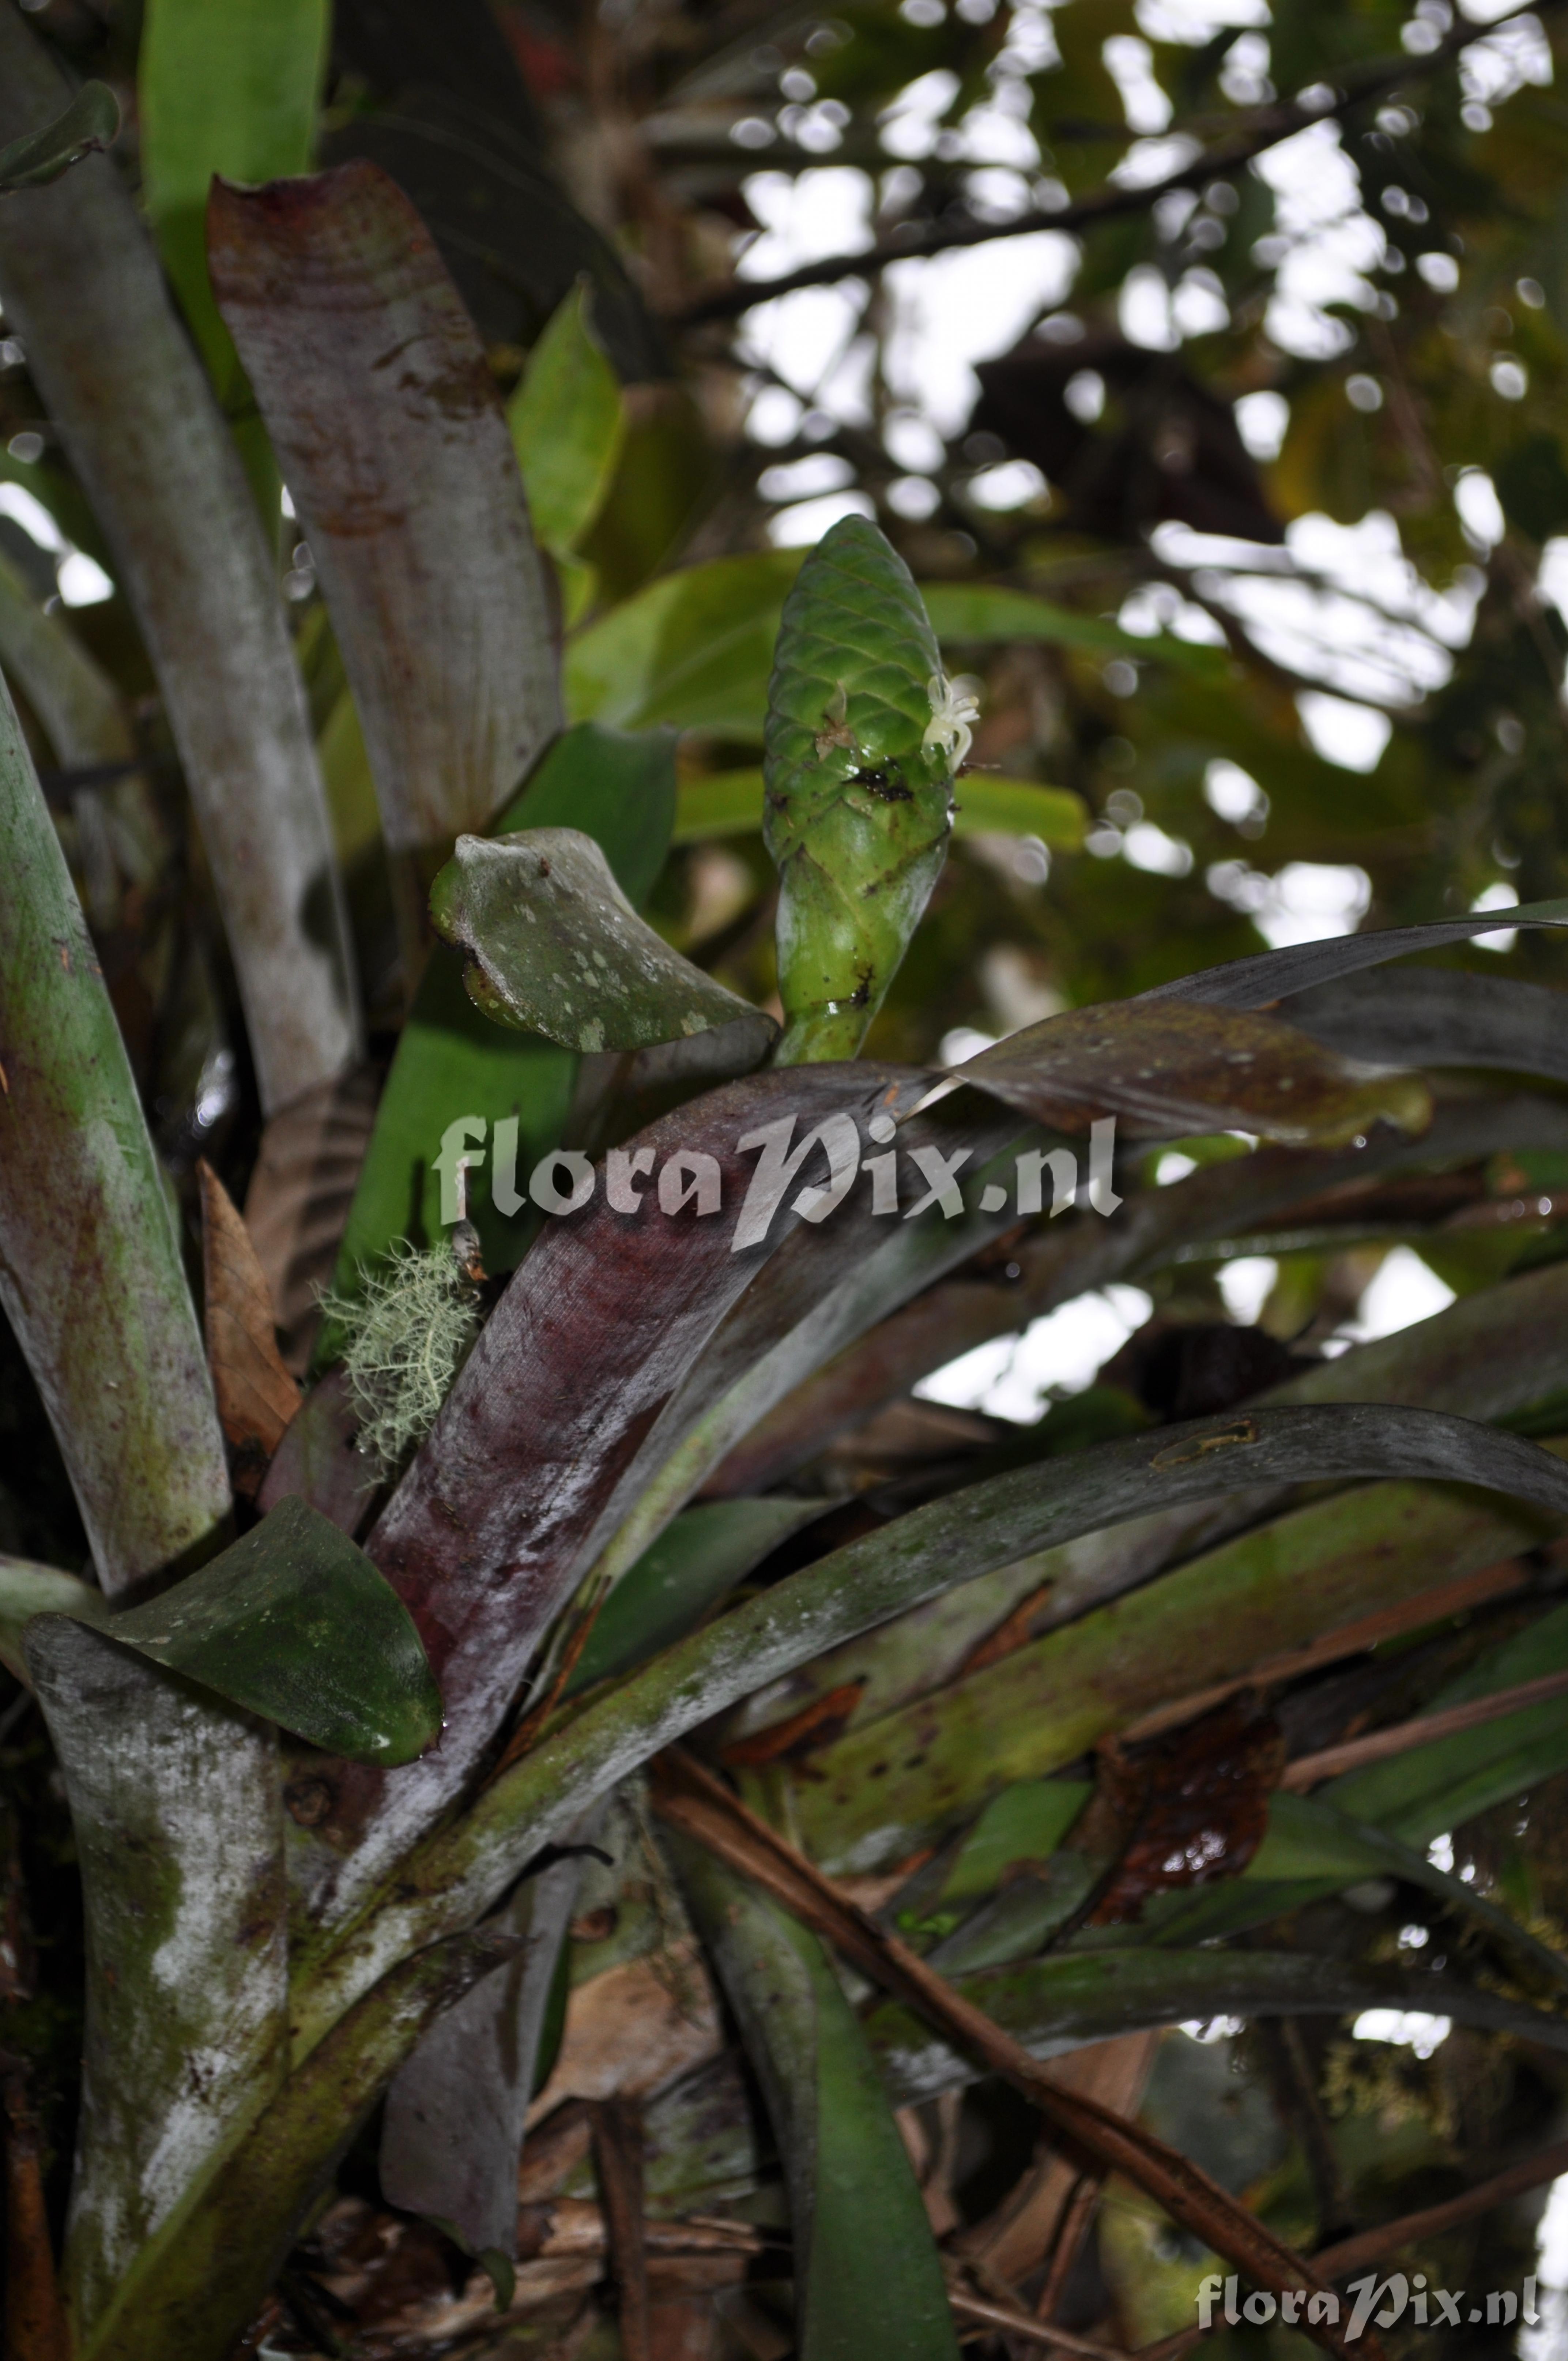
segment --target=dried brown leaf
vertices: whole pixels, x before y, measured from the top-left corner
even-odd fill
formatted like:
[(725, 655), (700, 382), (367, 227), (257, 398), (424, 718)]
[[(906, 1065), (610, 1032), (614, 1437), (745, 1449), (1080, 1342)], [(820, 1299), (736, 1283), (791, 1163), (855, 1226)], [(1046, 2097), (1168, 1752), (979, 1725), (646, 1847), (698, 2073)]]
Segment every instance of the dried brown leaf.
[(1277, 1725), (1248, 1698), (1232, 1698), (1173, 1732), (1135, 1748), (1111, 1738), (1097, 1750), (1098, 1791), (1090, 1813), (1105, 1819), (1118, 1847), (1115, 1866), (1089, 1915), (1091, 1925), (1120, 1925), (1135, 1920), (1147, 1896), (1238, 1874), (1255, 1852), (1268, 1826), (1267, 1795), (1278, 1783), (1286, 1749)]
[(203, 1159), (198, 1163), (203, 1224), (205, 1343), (220, 1420), (229, 1449), (236, 1493), (253, 1499), (274, 1452), (300, 1406), (300, 1388), (284, 1365), (277, 1346), (271, 1290), (243, 1220), (212, 1167)]
[(753, 1738), (740, 1740), (725, 1750), (723, 1760), (736, 1768), (755, 1769), (785, 1758), (798, 1769), (814, 1751), (833, 1742), (846, 1729), (865, 1686), (864, 1681), (856, 1681), (836, 1688)]
[(329, 1281), (373, 1125), (378, 1087), (376, 1071), (363, 1067), (336, 1081), (320, 1085), (280, 1110), (267, 1124), (245, 1202), (245, 1224), (269, 1286), (276, 1312), (284, 1365), (296, 1375), (303, 1373), (319, 1319), (316, 1290)]

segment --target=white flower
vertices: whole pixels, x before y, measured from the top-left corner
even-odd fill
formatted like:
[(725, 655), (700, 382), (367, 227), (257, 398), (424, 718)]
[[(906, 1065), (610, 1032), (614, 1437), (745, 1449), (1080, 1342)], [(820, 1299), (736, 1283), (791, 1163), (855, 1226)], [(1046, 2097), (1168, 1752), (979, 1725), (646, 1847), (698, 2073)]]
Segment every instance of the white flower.
[(970, 752), (980, 708), (974, 695), (957, 691), (941, 673), (931, 675), (927, 687), (933, 714), (923, 736), (924, 747), (941, 747), (954, 774), (961, 768)]

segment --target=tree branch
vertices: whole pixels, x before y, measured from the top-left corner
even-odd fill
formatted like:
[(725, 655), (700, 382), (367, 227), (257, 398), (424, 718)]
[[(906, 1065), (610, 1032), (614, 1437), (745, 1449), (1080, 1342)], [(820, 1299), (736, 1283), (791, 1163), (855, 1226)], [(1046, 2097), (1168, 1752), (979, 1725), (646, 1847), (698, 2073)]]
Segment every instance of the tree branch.
[(1386, 97), (1415, 79), (1430, 77), (1471, 46), (1522, 16), (1552, 14), (1566, 0), (1537, 0), (1486, 25), (1463, 21), (1425, 58), (1405, 57), (1365, 74), (1326, 106), (1312, 109), (1293, 99), (1259, 111), (1244, 133), (1205, 150), (1192, 162), (1157, 182), (1132, 188), (1110, 184), (1055, 211), (1036, 208), (1001, 224), (971, 218), (899, 232), (860, 253), (827, 257), (772, 279), (731, 281), (670, 316), (670, 325), (685, 329), (736, 318), (755, 306), (797, 290), (875, 275), (894, 263), (1048, 229), (1070, 232), (1145, 210), (1168, 192), (1197, 189), (1212, 180), (1232, 177), (1258, 156), (1315, 123), (1344, 119), (1357, 109)]

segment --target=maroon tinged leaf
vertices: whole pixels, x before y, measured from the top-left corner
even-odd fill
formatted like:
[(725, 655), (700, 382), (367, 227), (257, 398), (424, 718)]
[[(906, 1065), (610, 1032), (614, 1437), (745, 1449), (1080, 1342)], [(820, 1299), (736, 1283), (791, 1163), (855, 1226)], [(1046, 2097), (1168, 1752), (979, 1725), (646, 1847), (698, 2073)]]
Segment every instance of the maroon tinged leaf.
[[(927, 1081), (858, 1063), (748, 1077), (659, 1122), (629, 1145), (652, 1148), (660, 1165), (677, 1151), (711, 1154), (718, 1168), (723, 1206), (716, 1215), (661, 1212), (652, 1187), (640, 1214), (619, 1213), (608, 1204), (603, 1175), (582, 1213), (553, 1222), (512, 1281), (466, 1363), (440, 1417), (366, 1546), (411, 1612), (444, 1694), (446, 1721), (441, 1744), (420, 1763), (386, 1773), (349, 1765), (332, 1772), (333, 1804), (314, 1864), (313, 1910), (330, 1923), (339, 1919), (464, 1785), (499, 1730), (543, 1636), (572, 1593), (586, 1542), (660, 1411), (716, 1327), (792, 1224), (782, 1209), (761, 1241), (734, 1251), (758, 1155), (737, 1143), (780, 1117), (796, 1116), (795, 1140), (833, 1114), (864, 1125), (877, 1109), (919, 1094)], [(827, 1174), (820, 1148), (784, 1194)]]
[[(389, 847), (439, 863), (460, 830), (482, 831), (562, 722), (552, 606), (504, 414), (476, 331), (426, 228), (395, 182), (375, 164), (361, 161), (249, 191), (215, 181), (209, 206), (209, 263), (214, 293), (254, 387), (322, 579), (362, 724)], [(403, 923), (417, 941), (423, 925), (405, 871)]]
[(1419, 1077), (1354, 1066), (1285, 1023), (1245, 1012), (1182, 1003), (1175, 994), (1160, 1003), (1148, 998), (1069, 1012), (1026, 1027), (964, 1063), (963, 1080), (1061, 1129), (1086, 1130), (1096, 1116), (1116, 1114), (1131, 1137), (1168, 1137), (1191, 1131), (1245, 1129), (1292, 1146), (1343, 1145), (1385, 1115), (1410, 1133), (1423, 1129), (1430, 1119), (1430, 1101)]
[[(269, 554), (228, 431), (170, 301), (133, 201), (108, 157), (93, 155), (49, 188), (21, 191), (0, 207), (0, 300), (100, 522), (145, 639), (195, 806), (234, 955), (265, 1109), (269, 1112), (352, 1064), (359, 1048), (356, 991), (320, 777)], [(0, 140), (32, 130), (59, 112), (68, 93), (57, 68), (14, 6), (0, 8)]]

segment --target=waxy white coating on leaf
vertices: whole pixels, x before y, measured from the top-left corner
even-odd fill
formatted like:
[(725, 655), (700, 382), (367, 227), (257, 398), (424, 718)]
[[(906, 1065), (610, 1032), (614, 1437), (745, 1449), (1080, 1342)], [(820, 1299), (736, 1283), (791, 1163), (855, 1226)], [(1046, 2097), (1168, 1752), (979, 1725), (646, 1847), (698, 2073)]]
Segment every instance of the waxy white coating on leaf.
[(431, 915), (439, 931), (465, 954), (468, 994), (488, 1016), (585, 1053), (636, 1049), (743, 1022), (754, 1029), (757, 1058), (774, 1035), (773, 1020), (715, 982), (663, 940), (631, 906), (596, 840), (575, 829), (540, 827), (489, 840), (464, 834), (432, 891)]
[(269, 1725), (212, 1704), (112, 1640), (61, 1615), (38, 1619), (27, 1633), (27, 1656), (64, 1775), (82, 1868), (90, 1972), (82, 2103), (64, 2269), (67, 2294), (81, 2330), (89, 2331), (134, 2259), (281, 2077), (286, 2020), (286, 1933), (278, 1739)]

